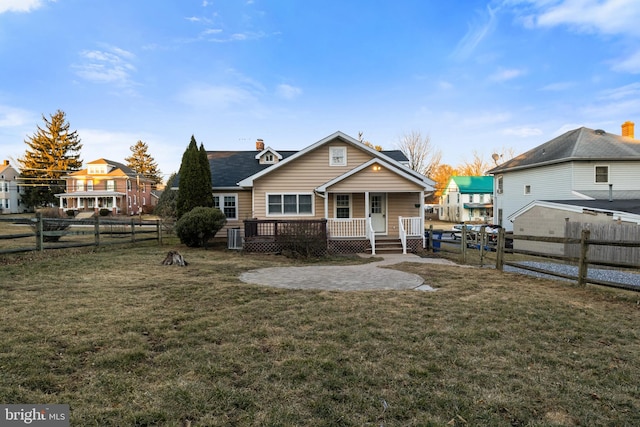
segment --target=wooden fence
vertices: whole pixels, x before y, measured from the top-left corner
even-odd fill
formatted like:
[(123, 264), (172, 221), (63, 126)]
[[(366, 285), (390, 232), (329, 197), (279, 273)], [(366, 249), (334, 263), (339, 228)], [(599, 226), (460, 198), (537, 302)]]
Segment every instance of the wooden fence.
[[(636, 291), (640, 291), (640, 287), (627, 284), (597, 279), (588, 276), (589, 267), (600, 266), (616, 270), (634, 271), (636, 274), (640, 269), (640, 237), (626, 230), (622, 235), (620, 231), (607, 233), (607, 227), (603, 227), (597, 234), (587, 227), (578, 227), (572, 224), (567, 232), (569, 236), (563, 237), (516, 235), (499, 230), (496, 241), (492, 243), (483, 231), (469, 240), (463, 227), (461, 240), (454, 242), (441, 238), (443, 231), (430, 229), (427, 236), (427, 250), (449, 252), (460, 254), (464, 263), (468, 262), (470, 252), (474, 252), (474, 260), (479, 258), (480, 266), (484, 266), (490, 254), (495, 254), (495, 267), (502, 272), (505, 265), (575, 281), (580, 285), (592, 284)], [(506, 259), (509, 254), (557, 261), (577, 267), (577, 275), (564, 274), (527, 265), (514, 259)], [(517, 249), (517, 241), (541, 242), (547, 244), (554, 244), (569, 249), (564, 255), (552, 254), (547, 252)]]
[(8, 226), (3, 226), (3, 230), (7, 230), (11, 226), (15, 226), (17, 233), (0, 234), (0, 254), (15, 253), (90, 246), (103, 246), (107, 245), (155, 240), (162, 244), (161, 220), (143, 221), (137, 218), (132, 218), (127, 220), (102, 218), (98, 216), (88, 219), (46, 218), (37, 214), (32, 218), (0, 218), (0, 222)]

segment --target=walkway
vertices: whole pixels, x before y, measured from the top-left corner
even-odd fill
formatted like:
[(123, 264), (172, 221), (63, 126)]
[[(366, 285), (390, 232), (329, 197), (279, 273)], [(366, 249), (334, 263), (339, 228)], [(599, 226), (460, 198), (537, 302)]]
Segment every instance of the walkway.
[(455, 265), (452, 261), (434, 258), (423, 258), (413, 254), (401, 255), (390, 254), (383, 256), (383, 260), (367, 264), (346, 266), (316, 266), (294, 267), (275, 267), (252, 270), (241, 274), (240, 280), (247, 283), (290, 289), (304, 289), (353, 291), (358, 290), (404, 290), (408, 289), (425, 290), (436, 290), (424, 284), (424, 280), (418, 275), (380, 267), (404, 262)]

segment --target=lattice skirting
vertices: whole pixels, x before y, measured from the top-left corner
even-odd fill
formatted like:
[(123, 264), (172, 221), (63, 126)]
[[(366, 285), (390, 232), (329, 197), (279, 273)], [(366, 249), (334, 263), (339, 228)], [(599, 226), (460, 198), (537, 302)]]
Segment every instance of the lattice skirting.
[(362, 240), (328, 240), (328, 252), (331, 254), (342, 254), (361, 253), (366, 252), (370, 249), (370, 244), (369, 240), (366, 239)]
[(423, 250), (423, 240), (422, 238), (414, 239), (409, 239), (408, 237), (407, 242), (407, 252), (418, 252)]
[[(362, 240), (329, 240), (327, 243), (327, 250), (329, 254), (341, 254), (362, 253), (370, 251), (370, 243), (367, 238)], [(243, 248), (245, 252), (272, 253), (280, 253), (282, 249), (281, 245), (274, 241), (245, 241)], [(417, 252), (422, 250), (422, 238), (417, 239), (407, 239), (407, 252)]]

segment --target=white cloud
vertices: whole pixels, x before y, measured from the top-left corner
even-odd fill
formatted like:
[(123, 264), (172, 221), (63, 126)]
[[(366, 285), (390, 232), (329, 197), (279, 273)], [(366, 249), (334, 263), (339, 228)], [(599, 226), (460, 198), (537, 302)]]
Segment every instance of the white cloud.
[(640, 83), (633, 83), (623, 86), (603, 91), (599, 94), (598, 98), (600, 99), (619, 100), (627, 98), (631, 98), (635, 99), (640, 98)]
[(44, 5), (44, 0), (0, 0), (0, 14), (6, 12), (30, 12), (39, 8)]
[(527, 3), (533, 6), (536, 12), (525, 17), (524, 21), (538, 27), (550, 27), (565, 25), (577, 31), (582, 32), (609, 34), (627, 34), (640, 36), (640, 3), (636, 0), (564, 0), (560, 1), (528, 0)]
[(31, 123), (35, 123), (37, 119), (33, 114), (25, 110), (18, 108), (0, 105), (0, 128), (20, 127)]
[(296, 87), (286, 84), (281, 84), (277, 86), (276, 91), (277, 95), (284, 99), (291, 100), (298, 97), (302, 94), (302, 88)]
[(525, 71), (520, 69), (503, 69), (495, 73), (490, 76), (490, 80), (500, 82), (514, 79), (521, 76), (525, 74)]
[(212, 85), (200, 84), (191, 86), (178, 95), (178, 100), (183, 103), (195, 107), (200, 108), (204, 107), (207, 108), (224, 109), (234, 105), (250, 105), (257, 102), (256, 96), (249, 90), (243, 87), (230, 85), (226, 86), (222, 85)]
[(543, 131), (538, 128), (530, 127), (522, 126), (524, 127), (507, 128), (502, 130), (502, 134), (509, 136), (514, 136), (524, 138), (542, 135)]
[(125, 50), (115, 47), (108, 47), (108, 50), (86, 50), (81, 52), (80, 55), (84, 62), (73, 66), (79, 76), (87, 80), (98, 83), (112, 83), (120, 85), (127, 86), (131, 84), (131, 73), (136, 70), (133, 64), (129, 61), (135, 58), (135, 55)]
[(628, 56), (614, 60), (612, 62), (612, 70), (620, 72), (625, 72), (633, 74), (640, 74), (640, 51), (637, 51), (632, 54)]
[(576, 86), (576, 82), (555, 82), (557, 83), (552, 83), (545, 86), (540, 89), (540, 90), (545, 91), (556, 91), (554, 92), (564, 91)]
[(496, 16), (495, 11), (489, 6), (486, 7), (486, 13), (479, 13), (479, 23), (477, 22), (469, 26), (469, 28), (467, 32), (458, 44), (452, 55), (452, 57), (460, 59), (465, 59), (469, 57), (486, 36), (494, 30), (496, 23)]

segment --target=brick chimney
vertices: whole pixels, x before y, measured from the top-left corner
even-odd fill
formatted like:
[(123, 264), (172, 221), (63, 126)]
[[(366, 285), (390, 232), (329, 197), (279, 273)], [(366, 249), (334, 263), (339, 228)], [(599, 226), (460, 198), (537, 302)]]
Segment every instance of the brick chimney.
[(4, 160), (3, 163), (6, 167), (7, 166), (10, 164), (9, 160)]
[(635, 138), (634, 135), (634, 122), (628, 121), (627, 121), (622, 124), (622, 136), (629, 137), (633, 139)]
[(256, 150), (259, 151), (263, 151), (265, 147), (264, 146), (264, 141), (261, 139), (257, 139), (256, 142)]

